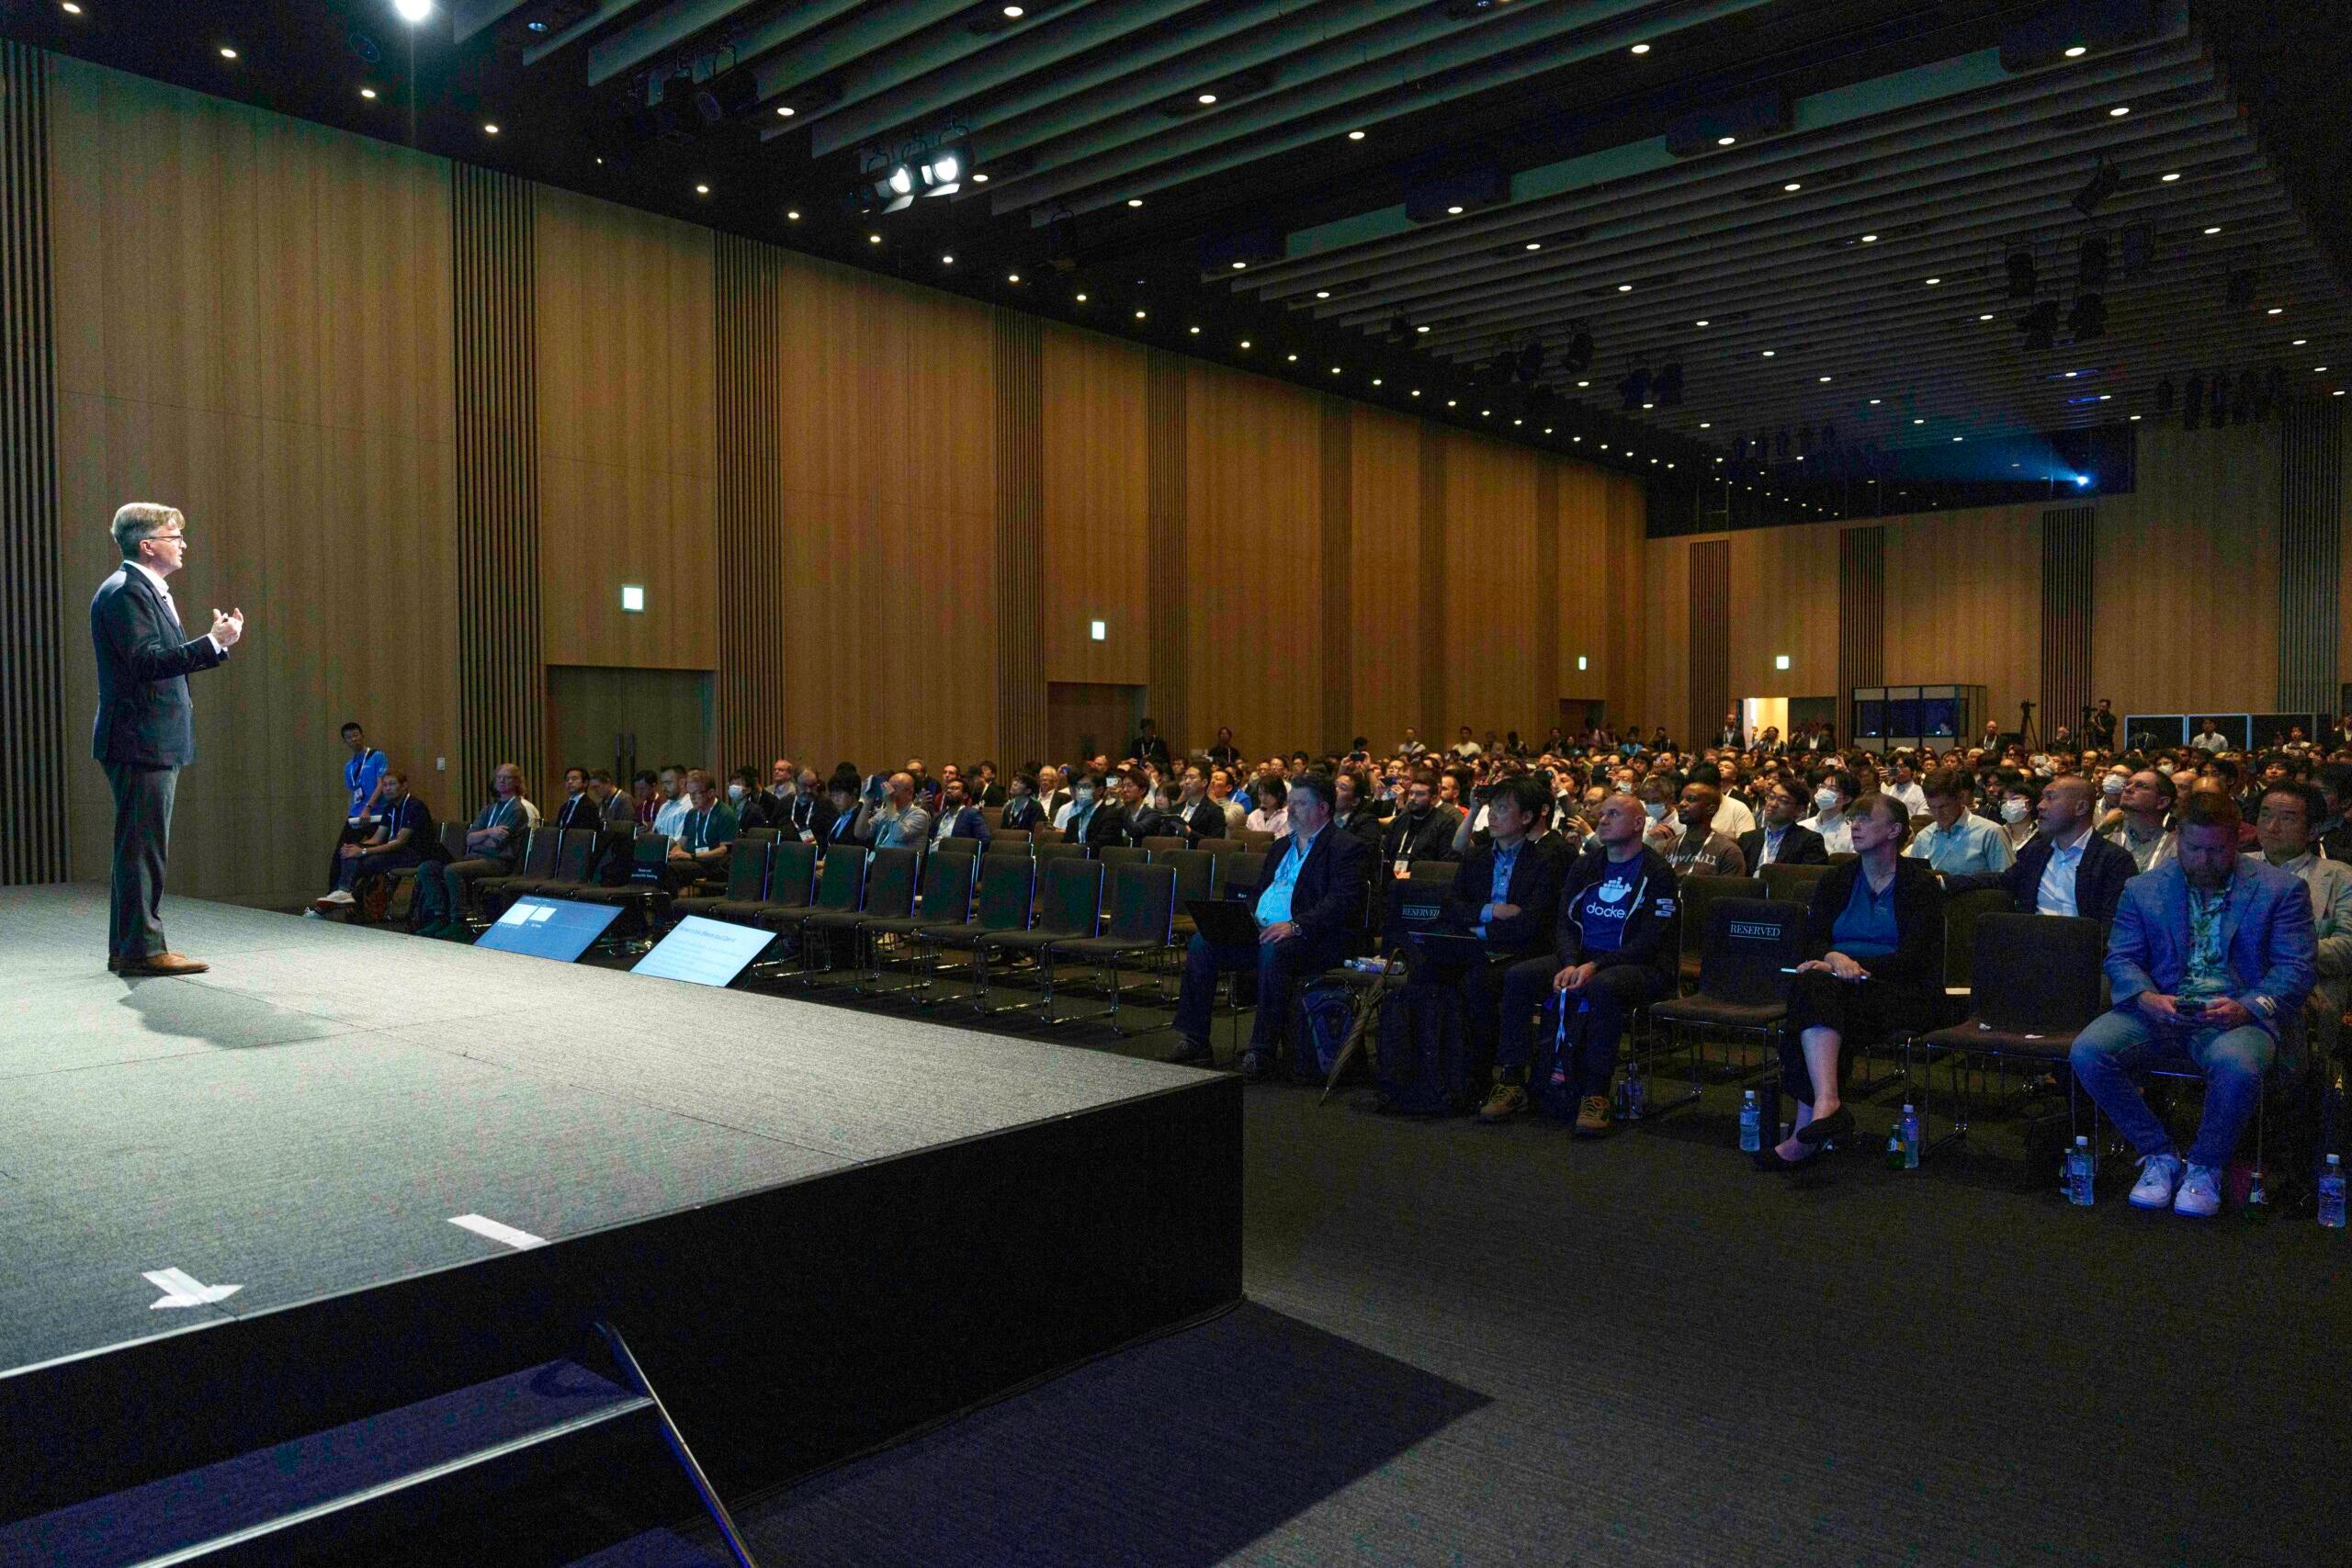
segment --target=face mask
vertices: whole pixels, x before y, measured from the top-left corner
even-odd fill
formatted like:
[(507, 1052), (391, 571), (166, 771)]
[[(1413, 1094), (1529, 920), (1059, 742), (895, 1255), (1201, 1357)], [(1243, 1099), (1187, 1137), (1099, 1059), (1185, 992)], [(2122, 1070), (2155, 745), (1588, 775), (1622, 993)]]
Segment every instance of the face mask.
[(739, 782), (730, 784), (728, 788), (728, 795), (730, 801), (741, 801), (745, 795), (745, 786)]
[(1662, 820), (1668, 816), (1668, 804), (1660, 802), (1646, 802), (1644, 807), (1646, 816), (1653, 821)]
[(1840, 796), (1834, 789), (1824, 787), (1815, 793), (1814, 799), (1817, 810), (1824, 814), (1833, 811), (1838, 806)]
[(2022, 797), (2013, 796), (2004, 800), (2001, 807), (2001, 815), (2004, 821), (2013, 825), (2023, 821), (2029, 814), (2029, 803)]
[(2125, 787), (2125, 781), (2120, 777), (2109, 774), (2102, 782), (2102, 791), (2109, 795), (2120, 795)]

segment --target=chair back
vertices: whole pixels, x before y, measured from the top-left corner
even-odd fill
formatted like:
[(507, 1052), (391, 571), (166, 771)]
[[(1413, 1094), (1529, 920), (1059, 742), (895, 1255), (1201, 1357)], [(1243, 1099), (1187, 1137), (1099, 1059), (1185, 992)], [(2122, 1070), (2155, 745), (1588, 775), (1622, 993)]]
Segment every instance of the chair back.
[(634, 850), (635, 824), (616, 826), (607, 826), (598, 830), (592, 872), (593, 878), (602, 885), (615, 885), (628, 880)]
[(821, 871), (813, 908), (832, 911), (854, 911), (860, 909), (865, 890), (868, 852), (861, 846), (837, 843), (830, 847)]
[(1770, 863), (1760, 869), (1768, 897), (1799, 904), (1809, 908), (1815, 886), (1830, 869), (1826, 863), (1792, 864), (1789, 863)]
[(1066, 840), (1038, 840), (1033, 846), (1035, 859), (1041, 864), (1057, 859), (1076, 858), (1086, 858), (1087, 846)]
[(1760, 878), (1694, 874), (1679, 878), (1679, 888), (1680, 900), (1679, 934), (1681, 950), (1686, 953), (1703, 941), (1707, 929), (1708, 911), (1713, 903), (1724, 898), (1763, 900), (1769, 896), (1766, 886)]
[(439, 826), (440, 840), (443, 850), (452, 860), (462, 859), (466, 856), (465, 840), (467, 830), (465, 824), (459, 821), (445, 821)]
[(1239, 840), (1229, 838), (1204, 838), (1193, 847), (1215, 856), (1243, 852), (1246, 847)]
[(979, 864), (977, 924), (989, 931), (1024, 931), (1030, 926), (1034, 896), (1038, 869), (1037, 863), (1027, 856), (999, 855), (983, 858)]
[(1172, 941), (1177, 880), (1172, 867), (1155, 864), (1130, 864), (1117, 867), (1111, 876), (1111, 922), (1106, 934), (1114, 938), (1152, 942), (1165, 947)]
[(977, 838), (952, 836), (946, 839), (935, 840), (927, 847), (933, 853), (976, 857), (981, 852), (984, 840)]
[(919, 864), (922, 857), (914, 849), (901, 847), (875, 850), (869, 860), (864, 911), (877, 918), (900, 919), (912, 913)]
[(2102, 963), (2106, 949), (2105, 928), (2095, 919), (2018, 914), (1995, 911), (1982, 914), (1973, 922), (1972, 1018), (1998, 1031), (2065, 1037), (2086, 1028), (2102, 1011)]
[(1244, 851), (1216, 856), (1218, 897), (1249, 899), (1256, 895), (1263, 873), (1265, 858), (1262, 854)]
[(1855, 852), (1835, 852), (1828, 853), (1826, 860), (1828, 864), (1833, 866), (1857, 861), (1860, 855)]
[(1244, 828), (1237, 830), (1236, 837), (1244, 848), (1261, 852), (1273, 843), (1277, 836), (1270, 831)]
[(588, 882), (597, 852), (601, 833), (595, 829), (565, 829), (562, 833), (550, 881), (575, 886)]
[(790, 908), (806, 907), (811, 899), (817, 863), (815, 845), (797, 840), (783, 840), (772, 848), (766, 900), (775, 905)]
[(553, 875), (561, 837), (560, 831), (550, 828), (537, 828), (530, 830), (519, 869), (520, 875), (545, 878)]
[(1146, 837), (1142, 842), (1142, 848), (1157, 861), (1160, 856), (1171, 852), (1182, 851), (1188, 848), (1188, 840), (1182, 836), (1152, 835)]
[(971, 918), (972, 897), (979, 863), (978, 857), (954, 854), (943, 855), (933, 854), (925, 860), (922, 882), (920, 908), (924, 919), (964, 922)]
[(1413, 860), (1408, 862), (1408, 874), (1410, 881), (1452, 883), (1459, 869), (1459, 863), (1439, 860)]
[(781, 838), (781, 831), (775, 827), (763, 825), (742, 829), (739, 833), (739, 840), (773, 843)]
[(1791, 978), (1781, 971), (1800, 962), (1808, 911), (1789, 902), (1754, 897), (1717, 897), (1709, 905), (1698, 980), (1698, 994), (1715, 1000), (1740, 1005), (1768, 1005), (1785, 998)]
[(1061, 937), (1090, 938), (1095, 934), (1100, 920), (1105, 868), (1099, 861), (1066, 858), (1049, 863), (1043, 869), (1043, 905), (1037, 929)]
[(2007, 891), (1996, 887), (1973, 889), (1945, 899), (1945, 967), (1947, 987), (1972, 988), (1976, 927), (1984, 916), (2006, 912), (2011, 904)]
[(1032, 835), (1026, 829), (1010, 829), (998, 828), (989, 840), (981, 841), (981, 855), (1012, 853), (1027, 857), (1032, 854)]
[(740, 838), (729, 846), (725, 897), (729, 899), (749, 902), (757, 902), (763, 896), (771, 850), (769, 843)]
[(659, 883), (666, 871), (672, 840), (670, 834), (649, 833), (633, 840), (628, 880), (633, 883)]
[(1120, 845), (1104, 845), (1098, 848), (1094, 858), (1106, 867), (1138, 865), (1148, 863), (1150, 857), (1148, 851), (1141, 847)]
[(1003, 809), (1002, 806), (982, 806), (980, 809), (983, 820), (993, 833), (1001, 825)]
[(1213, 855), (1199, 850), (1175, 849), (1153, 854), (1153, 863), (1165, 865), (1172, 872), (1175, 881), (1175, 897), (1180, 905), (1189, 899), (1206, 899), (1214, 897), (1216, 863)]

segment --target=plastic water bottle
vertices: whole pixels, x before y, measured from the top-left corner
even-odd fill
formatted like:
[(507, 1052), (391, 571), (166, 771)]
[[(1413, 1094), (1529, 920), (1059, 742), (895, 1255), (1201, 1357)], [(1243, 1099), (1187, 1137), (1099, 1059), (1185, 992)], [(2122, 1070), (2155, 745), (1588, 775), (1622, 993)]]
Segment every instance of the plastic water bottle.
[(1756, 1153), (1760, 1151), (1761, 1122), (1760, 1110), (1755, 1089), (1746, 1089), (1739, 1122), (1739, 1147), (1742, 1152)]
[(1921, 1145), (1921, 1131), (1918, 1117), (1913, 1105), (1906, 1102), (1903, 1107), (1899, 1126), (1904, 1156), (1904, 1168), (1916, 1169), (1920, 1163)]
[(2251, 1224), (2266, 1224), (2269, 1215), (2266, 1186), (2265, 1174), (2258, 1167), (2251, 1172), (2243, 1212), (2245, 1222)]
[(2318, 1219), (2323, 1226), (2342, 1229), (2346, 1224), (2346, 1186), (2340, 1156), (2331, 1152), (2326, 1157), (2325, 1168), (2318, 1181)]
[(1900, 1123), (1890, 1128), (1885, 1151), (1885, 1164), (1890, 1170), (1900, 1170), (1905, 1168), (1905, 1154)]
[(2076, 1135), (2073, 1148), (2066, 1155), (2064, 1172), (2064, 1190), (2068, 1202), (2079, 1206), (2091, 1206), (2095, 1200), (2093, 1179), (2094, 1171), (2092, 1156), (2087, 1136)]
[(1645, 1106), (1645, 1086), (1638, 1059), (1628, 1063), (1623, 1088), (1625, 1121), (1638, 1121), (1642, 1119)]

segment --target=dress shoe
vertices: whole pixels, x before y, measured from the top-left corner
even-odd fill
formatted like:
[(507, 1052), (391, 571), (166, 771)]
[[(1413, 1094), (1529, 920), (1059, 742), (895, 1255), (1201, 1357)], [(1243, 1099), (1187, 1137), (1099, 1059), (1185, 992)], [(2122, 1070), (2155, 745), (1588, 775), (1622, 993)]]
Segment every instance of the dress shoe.
[(1815, 1156), (1809, 1156), (1803, 1159), (1790, 1160), (1779, 1154), (1777, 1147), (1768, 1146), (1757, 1152), (1753, 1157), (1755, 1167), (1758, 1171), (1768, 1173), (1788, 1173), (1811, 1164)]
[(120, 960), (117, 972), (125, 976), (190, 976), (209, 971), (209, 964), (171, 951), (139, 958)]
[(1272, 1075), (1272, 1058), (1269, 1054), (1254, 1050), (1244, 1052), (1238, 1065), (1242, 1077), (1249, 1081), (1262, 1081)]
[(1854, 1131), (1855, 1122), (1849, 1108), (1842, 1104), (1826, 1117), (1818, 1118), (1797, 1129), (1794, 1135), (1800, 1142), (1812, 1145), (1818, 1145), (1832, 1139), (1850, 1134)]
[(1174, 1065), (1209, 1066), (1213, 1061), (1212, 1048), (1206, 1041), (1181, 1037), (1177, 1050), (1162, 1059), (1166, 1062)]

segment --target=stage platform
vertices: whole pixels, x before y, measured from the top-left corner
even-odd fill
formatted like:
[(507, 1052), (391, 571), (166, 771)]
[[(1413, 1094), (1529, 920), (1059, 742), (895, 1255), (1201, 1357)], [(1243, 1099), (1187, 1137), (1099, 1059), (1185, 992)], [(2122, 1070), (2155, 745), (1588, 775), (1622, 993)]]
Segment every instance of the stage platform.
[(593, 1361), (594, 1320), (618, 1322), (724, 1489), (782, 1481), (1105, 1349), (1235, 1302), (1240, 1294), (1240, 1084), (1191, 1069), (752, 992), (722, 991), (200, 901), (166, 901), (172, 944), (213, 964), (191, 979), (119, 979), (103, 969), (104, 889), (79, 886), (0, 893), (0, 1518), (20, 1518), (570, 1357)]

